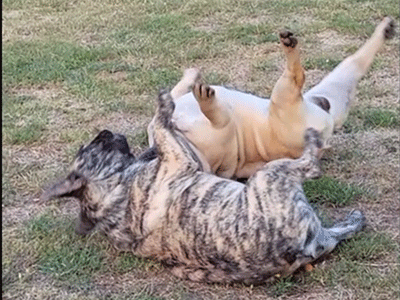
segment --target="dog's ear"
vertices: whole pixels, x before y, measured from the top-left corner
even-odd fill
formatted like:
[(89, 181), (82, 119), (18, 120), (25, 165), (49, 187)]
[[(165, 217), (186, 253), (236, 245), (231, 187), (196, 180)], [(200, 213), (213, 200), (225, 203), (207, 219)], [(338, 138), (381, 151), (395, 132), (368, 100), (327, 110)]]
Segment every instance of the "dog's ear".
[(78, 197), (85, 187), (87, 183), (86, 179), (81, 175), (75, 172), (72, 172), (63, 180), (46, 189), (43, 193), (40, 198), (43, 202), (49, 200), (54, 197)]

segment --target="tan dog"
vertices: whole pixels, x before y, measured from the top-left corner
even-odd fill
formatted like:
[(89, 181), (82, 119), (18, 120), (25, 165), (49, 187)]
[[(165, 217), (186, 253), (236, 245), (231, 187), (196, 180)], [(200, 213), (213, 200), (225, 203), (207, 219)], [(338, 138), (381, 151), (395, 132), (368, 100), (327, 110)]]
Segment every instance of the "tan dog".
[[(186, 70), (183, 78), (174, 88), (171, 93), (176, 105), (173, 120), (177, 126), (202, 153), (210, 165), (213, 172), (220, 176), (230, 178), (247, 178), (261, 168), (266, 162), (284, 157), (296, 158), (300, 156), (304, 147), (304, 130), (310, 126), (320, 132), (326, 148), (327, 141), (335, 128), (339, 128), (345, 120), (354, 97), (358, 82), (367, 71), (375, 55), (386, 39), (394, 36), (394, 21), (387, 16), (377, 27), (371, 38), (354, 54), (341, 63), (316, 86), (302, 96), (302, 90), (304, 82), (304, 72), (302, 67), (296, 38), (289, 32), (280, 33), (281, 45), (286, 56), (287, 63), (284, 72), (274, 87), (270, 101), (256, 96), (218, 86), (212, 86), (196, 83), (200, 73), (195, 69)], [(153, 120), (148, 127), (150, 145), (153, 145)], [(194, 93), (188, 93), (192, 87)]]

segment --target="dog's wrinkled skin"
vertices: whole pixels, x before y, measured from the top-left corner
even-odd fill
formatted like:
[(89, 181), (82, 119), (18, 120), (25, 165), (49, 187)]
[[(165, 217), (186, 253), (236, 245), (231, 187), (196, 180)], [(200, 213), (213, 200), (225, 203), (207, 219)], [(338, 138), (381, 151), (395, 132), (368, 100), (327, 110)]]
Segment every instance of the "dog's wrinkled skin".
[(205, 282), (232, 282), (261, 283), (274, 274), (287, 274), (333, 250), (337, 243), (362, 229), (366, 219), (360, 211), (352, 211), (344, 221), (331, 228), (324, 228), (305, 198), (301, 183), (305, 179), (320, 175), (317, 153), (322, 144), (316, 131), (312, 129), (306, 130), (304, 155), (297, 159), (280, 159), (267, 164), (244, 184), (212, 175), (202, 170), (202, 164), (185, 137), (171, 122), (174, 106), (173, 100), (169, 94), (160, 94), (154, 125), (154, 137), (158, 153), (146, 153), (137, 159), (131, 155), (125, 137), (106, 131), (101, 132), (90, 144), (79, 151), (69, 176), (45, 192), (42, 198), (73, 196), (79, 199), (81, 210), (80, 220), (77, 231), (82, 234), (88, 233), (96, 226), (105, 233), (117, 248), (132, 252), (137, 255), (158, 260), (171, 267), (174, 274), (182, 278)]
[[(317, 85), (302, 96), (302, 89), (304, 82), (304, 72), (301, 65), (297, 41), (290, 32), (281, 33), (281, 44), (286, 56), (287, 64), (283, 74), (274, 87), (270, 101), (251, 95), (217, 86), (209, 86), (196, 83), (200, 73), (195, 69), (186, 70), (183, 78), (171, 92), (176, 105), (173, 119), (175, 124), (198, 149), (202, 152), (215, 174), (228, 178), (248, 178), (263, 166), (265, 162), (284, 157), (298, 158), (304, 149), (304, 129), (311, 127), (321, 132), (325, 148), (334, 128), (339, 128), (345, 120), (354, 97), (358, 82), (367, 71), (378, 51), (386, 39), (394, 36), (394, 21), (387, 17), (377, 27), (371, 38), (354, 54), (346, 59)], [(150, 145), (153, 145), (153, 121), (148, 128)], [(188, 93), (192, 87), (194, 92)]]

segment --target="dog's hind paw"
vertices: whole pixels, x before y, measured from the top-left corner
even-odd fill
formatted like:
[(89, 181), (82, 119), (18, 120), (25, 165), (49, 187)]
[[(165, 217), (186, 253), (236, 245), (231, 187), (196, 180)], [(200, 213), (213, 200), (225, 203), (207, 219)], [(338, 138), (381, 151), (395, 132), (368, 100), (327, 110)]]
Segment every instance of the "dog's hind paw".
[(385, 17), (383, 21), (387, 23), (385, 27), (384, 32), (385, 39), (392, 39), (394, 37), (395, 33), (395, 23), (393, 19), (389, 17)]
[(298, 42), (296, 38), (297, 37), (294, 37), (292, 32), (288, 31), (282, 31), (284, 32), (280, 32), (280, 40), (282, 44), (286, 47), (295, 48)]

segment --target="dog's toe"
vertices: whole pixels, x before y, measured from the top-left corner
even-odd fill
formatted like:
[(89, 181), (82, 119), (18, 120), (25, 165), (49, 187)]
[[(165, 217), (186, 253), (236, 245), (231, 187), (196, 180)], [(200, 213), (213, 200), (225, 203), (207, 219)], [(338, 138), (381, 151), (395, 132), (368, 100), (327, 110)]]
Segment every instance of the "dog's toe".
[(199, 101), (205, 101), (210, 100), (214, 97), (215, 93), (215, 90), (206, 84), (196, 83), (193, 89), (193, 91), (194, 95), (198, 102)]
[(280, 32), (280, 38), (285, 39), (283, 38), (288, 38), (294, 35), (293, 34), (293, 33), (289, 31), (285, 30), (287, 31), (284, 31)]
[(215, 94), (214, 88), (213, 90), (211, 87), (207, 86), (206, 91), (207, 97), (210, 98), (214, 96)]

